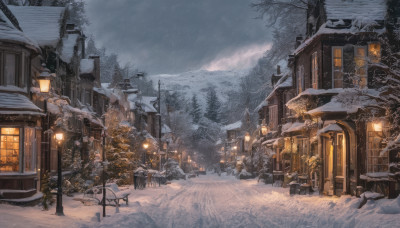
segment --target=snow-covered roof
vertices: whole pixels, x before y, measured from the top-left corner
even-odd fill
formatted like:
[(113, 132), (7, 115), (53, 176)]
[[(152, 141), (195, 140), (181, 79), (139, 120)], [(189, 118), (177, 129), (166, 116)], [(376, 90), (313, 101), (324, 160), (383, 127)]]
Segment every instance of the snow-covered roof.
[(37, 41), (40, 47), (49, 46), (55, 48), (60, 40), (61, 28), (61, 24), (65, 11), (66, 7), (51, 7), (43, 6), (39, 7), (33, 6), (8, 6), (9, 8), (19, 21), (20, 26), (26, 35)]
[(4, 93), (0, 92), (0, 114), (17, 114), (38, 115), (43, 115), (42, 110), (30, 101), (26, 96), (16, 93)]
[[(323, 24), (315, 34), (308, 38), (302, 43), (298, 46), (294, 52), (295, 56), (296, 55), (303, 51), (306, 47), (323, 35), (332, 34), (358, 34), (367, 32), (371, 32), (371, 29), (370, 25), (376, 25), (376, 22), (366, 19), (358, 19), (360, 20), (353, 21), (350, 27), (348, 28), (343, 28), (339, 29), (333, 28), (329, 28), (332, 23), (331, 21), (327, 21), (329, 22)], [(379, 34), (384, 32), (386, 28), (382, 28), (380, 29), (375, 29), (374, 32), (379, 33)]]
[(266, 100), (267, 100), (273, 96), (276, 90), (283, 88), (288, 88), (292, 87), (293, 84), (291, 74), (292, 73), (288, 72), (278, 80), (278, 81), (274, 87), (274, 88), (267, 97)]
[(0, 41), (21, 44), (37, 52), (41, 51), (40, 50), (38, 43), (33, 39), (13, 26), (8, 20), (1, 10), (0, 11)]
[(336, 124), (330, 124), (328, 125), (323, 128), (319, 130), (318, 129), (317, 135), (319, 135), (323, 133), (330, 132), (340, 132), (344, 130), (338, 125)]
[(296, 123), (292, 123), (290, 127), (282, 132), (282, 134), (285, 133), (297, 132), (303, 130), (306, 126), (306, 124), (302, 122), (294, 122)]
[(362, 17), (363, 18), (368, 18), (372, 20), (384, 20), (386, 13), (386, 0), (325, 0), (324, 4), (326, 15), (328, 20), (333, 19), (354, 19)]
[(264, 100), (255, 108), (254, 112), (258, 112), (260, 110), (264, 107), (268, 106), (268, 102), (265, 100)]
[(162, 134), (171, 133), (172, 131), (169, 127), (168, 125), (164, 124), (162, 126)]
[(62, 47), (60, 56), (61, 60), (65, 62), (66, 63), (70, 63), (72, 58), (74, 54), (74, 48), (76, 45), (78, 40), (79, 34), (66, 34), (62, 39), (63, 46)]
[(146, 112), (157, 112), (157, 111), (154, 106), (154, 104), (157, 100), (157, 97), (142, 96), (141, 98), (141, 102), (143, 110)]
[(221, 128), (223, 129), (222, 130), (228, 131), (231, 130), (237, 130), (241, 128), (242, 126), (242, 121), (240, 120), (236, 122), (225, 126)]
[(89, 74), (93, 73), (94, 67), (94, 59), (81, 59), (80, 64), (80, 74)]

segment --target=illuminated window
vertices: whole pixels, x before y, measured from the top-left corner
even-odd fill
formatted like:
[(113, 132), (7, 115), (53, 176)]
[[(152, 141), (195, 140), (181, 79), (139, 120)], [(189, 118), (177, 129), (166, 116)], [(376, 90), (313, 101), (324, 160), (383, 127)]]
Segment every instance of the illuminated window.
[(318, 59), (317, 52), (314, 52), (312, 55), (312, 67), (311, 71), (312, 75), (312, 88), (317, 89), (318, 89)]
[(336, 163), (337, 161), (336, 175), (339, 176), (343, 176), (344, 172), (344, 164), (345, 146), (345, 142), (344, 135), (342, 134), (337, 134), (337, 156)]
[(20, 143), (20, 141), (19, 128), (1, 128), (1, 132), (0, 161), (0, 172), (18, 172), (19, 170)]
[(355, 47), (355, 55), (354, 53), (355, 59), (355, 73), (354, 84), (359, 86), (361, 88), (365, 88), (367, 85), (367, 70), (366, 51), (366, 47)]
[(381, 45), (378, 43), (370, 43), (368, 46), (368, 54), (369, 60), (373, 63), (379, 63), (381, 59)]
[(367, 157), (368, 155), (367, 164), (367, 168), (369, 173), (382, 172), (388, 172), (389, 168), (389, 164), (388, 153), (382, 155), (380, 154), (384, 147), (383, 141), (385, 137), (384, 136), (385, 132), (387, 132), (387, 126), (381, 126), (384, 124), (380, 122), (381, 123), (369, 123), (367, 127)]
[(333, 74), (333, 88), (343, 88), (343, 51), (342, 47), (334, 47), (332, 48), (333, 58), (332, 64)]
[(299, 66), (297, 70), (298, 74), (297, 72), (297, 87), (298, 93), (300, 93), (304, 91), (304, 68), (303, 66)]

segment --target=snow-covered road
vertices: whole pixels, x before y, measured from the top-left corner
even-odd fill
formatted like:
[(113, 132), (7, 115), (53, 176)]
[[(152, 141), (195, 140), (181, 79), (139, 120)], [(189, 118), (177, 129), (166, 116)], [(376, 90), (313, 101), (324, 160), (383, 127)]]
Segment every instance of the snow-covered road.
[(374, 202), (369, 202), (361, 209), (357, 209), (360, 199), (348, 196), (338, 197), (323, 197), (318, 195), (304, 196), (289, 196), (289, 190), (260, 183), (254, 180), (238, 180), (230, 176), (207, 175), (187, 180), (176, 181), (166, 186), (150, 188), (143, 190), (132, 190), (129, 206), (123, 205), (117, 214), (114, 207), (108, 207), (107, 212), (109, 216), (99, 223), (95, 218), (95, 213), (102, 211), (99, 205), (85, 206), (69, 197), (64, 197), (64, 207), (65, 217), (54, 216), (55, 206), (49, 211), (41, 211), (39, 207), (28, 207), (24, 208), (7, 205), (0, 205), (0, 227), (25, 227), (27, 223), (31, 227), (176, 227), (299, 227), (400, 227), (400, 197), (393, 200), (384, 199)]
[[(106, 227), (119, 221), (120, 227), (130, 227), (135, 224), (144, 216), (141, 225), (152, 227), (400, 227), (400, 214), (384, 214), (384, 209), (391, 213), (395, 212), (400, 213), (400, 197), (396, 200), (385, 200), (369, 203), (362, 209), (357, 209), (359, 199), (348, 196), (339, 198), (315, 196), (289, 196), (289, 189), (278, 188), (256, 182), (255, 180), (241, 181), (231, 177), (220, 177), (216, 175), (207, 175), (185, 181), (176, 182), (169, 186), (158, 190), (159, 194), (152, 197), (146, 194), (130, 199), (133, 204), (132, 209), (105, 220), (102, 226)], [(135, 219), (131, 219), (130, 215), (134, 215)]]

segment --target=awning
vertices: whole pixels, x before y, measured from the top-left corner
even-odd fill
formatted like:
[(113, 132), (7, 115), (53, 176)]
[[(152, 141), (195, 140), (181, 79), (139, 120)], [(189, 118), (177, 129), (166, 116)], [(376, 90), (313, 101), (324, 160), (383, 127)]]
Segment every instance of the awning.
[(289, 133), (293, 133), (303, 131), (301, 130), (305, 129), (306, 125), (305, 123), (297, 122), (296, 122), (292, 124), (289, 128), (282, 132), (282, 135), (288, 135)]
[(318, 135), (329, 132), (342, 132), (343, 130), (339, 125), (335, 124), (330, 124), (325, 127), (319, 130), (318, 129), (317, 135)]

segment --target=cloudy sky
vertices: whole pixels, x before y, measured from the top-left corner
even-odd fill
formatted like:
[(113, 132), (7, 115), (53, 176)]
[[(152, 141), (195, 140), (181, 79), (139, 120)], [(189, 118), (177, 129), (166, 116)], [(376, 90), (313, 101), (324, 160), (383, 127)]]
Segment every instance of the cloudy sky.
[(179, 73), (187, 71), (200, 69), (213, 70), (234, 70), (248, 68), (255, 64), (257, 60), (269, 47), (270, 35), (261, 19), (254, 19), (258, 15), (249, 5), (252, 0), (111, 0), (87, 0), (86, 10), (90, 21), (88, 32), (94, 35), (98, 46), (104, 46), (108, 51), (118, 53), (121, 64), (132, 61), (135, 67), (153, 74), (164, 73)]

